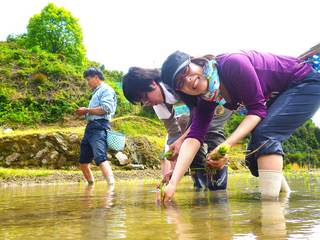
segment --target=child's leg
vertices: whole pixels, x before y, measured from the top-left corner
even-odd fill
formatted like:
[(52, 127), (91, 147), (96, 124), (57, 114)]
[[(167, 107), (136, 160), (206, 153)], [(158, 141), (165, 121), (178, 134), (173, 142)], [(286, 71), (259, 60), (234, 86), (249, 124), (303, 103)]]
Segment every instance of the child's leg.
[(104, 161), (102, 162), (101, 162), (99, 166), (101, 170), (103, 175), (107, 181), (109, 185), (113, 185), (115, 182), (114, 176), (112, 170), (112, 169), (108, 161)]
[(80, 163), (80, 168), (85, 178), (89, 184), (93, 184), (94, 182), (94, 177), (90, 168), (89, 164), (85, 163)]
[(85, 178), (89, 184), (93, 184), (94, 182), (94, 178), (92, 173), (90, 169), (90, 162), (92, 161), (93, 157), (93, 155), (92, 150), (87, 138), (86, 133), (82, 140), (80, 146), (80, 157), (79, 161), (80, 165), (80, 168)]

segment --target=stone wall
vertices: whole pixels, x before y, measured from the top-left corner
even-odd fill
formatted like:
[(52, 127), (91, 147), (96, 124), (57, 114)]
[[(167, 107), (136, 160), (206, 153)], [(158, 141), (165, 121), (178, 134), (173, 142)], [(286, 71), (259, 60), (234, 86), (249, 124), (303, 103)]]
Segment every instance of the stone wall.
[[(80, 143), (82, 136), (75, 133), (54, 132), (56, 133), (42, 134), (35, 134), (11, 136), (10, 135), (0, 138), (0, 166), (3, 167), (21, 168), (38, 167), (42, 167), (52, 169), (67, 169), (78, 165), (80, 147)], [(128, 159), (125, 164), (124, 168), (149, 168), (158, 169), (160, 164), (160, 154), (159, 147), (155, 149), (146, 137), (127, 137), (126, 142), (126, 146), (124, 152), (127, 155)], [(119, 161), (115, 158), (116, 152), (108, 151), (108, 157), (113, 164), (120, 165)]]

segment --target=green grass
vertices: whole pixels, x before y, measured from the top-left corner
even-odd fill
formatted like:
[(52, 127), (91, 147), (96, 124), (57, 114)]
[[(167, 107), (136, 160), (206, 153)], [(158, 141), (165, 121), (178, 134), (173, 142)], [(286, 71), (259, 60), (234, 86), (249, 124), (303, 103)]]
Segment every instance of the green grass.
[(164, 137), (166, 133), (166, 131), (163, 125), (160, 121), (157, 121), (143, 117), (137, 116), (123, 116), (125, 117), (120, 117), (112, 119), (112, 125), (114, 129), (122, 132), (130, 136), (151, 136)]
[[(159, 121), (152, 120), (144, 117), (136, 116), (125, 116), (112, 119), (111, 124), (113, 129), (121, 132), (129, 136), (145, 136), (149, 139), (153, 140), (157, 142), (165, 142), (158, 139), (165, 137), (166, 131), (162, 123)], [(9, 133), (4, 134), (0, 128), (0, 137), (13, 136), (21, 136), (33, 134), (47, 134), (56, 132), (71, 133), (76, 133), (82, 135), (84, 131), (86, 122), (84, 121), (79, 123), (83, 126), (73, 127), (62, 127), (57, 125), (42, 127), (37, 127), (22, 129), (15, 130)]]
[(62, 170), (58, 170), (38, 169), (18, 169), (4, 168), (0, 168), (0, 179), (7, 179), (15, 177), (45, 177), (56, 174), (57, 173), (80, 173), (80, 171), (70, 170), (71, 171)]
[(82, 134), (84, 130), (84, 126), (80, 127), (71, 127), (65, 128), (63, 127), (53, 126), (51, 127), (45, 127), (33, 128), (29, 129), (15, 130), (9, 133), (4, 134), (1, 130), (0, 133), (0, 138), (3, 137), (10, 136), (14, 137), (15, 136), (21, 136), (35, 134), (47, 134), (56, 132), (73, 133), (77, 133)]

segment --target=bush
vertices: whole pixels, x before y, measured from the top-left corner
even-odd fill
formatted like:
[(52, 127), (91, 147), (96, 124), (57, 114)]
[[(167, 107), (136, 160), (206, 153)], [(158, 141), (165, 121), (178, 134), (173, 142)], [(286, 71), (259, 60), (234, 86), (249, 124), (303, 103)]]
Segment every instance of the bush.
[(40, 13), (33, 16), (29, 21), (27, 28), (26, 45), (33, 50), (40, 48), (51, 53), (62, 54), (68, 59), (70, 63), (76, 64), (82, 66), (86, 63), (85, 50), (83, 43), (82, 31), (77, 19), (71, 15), (72, 14), (63, 8), (56, 7), (53, 3), (49, 3)]

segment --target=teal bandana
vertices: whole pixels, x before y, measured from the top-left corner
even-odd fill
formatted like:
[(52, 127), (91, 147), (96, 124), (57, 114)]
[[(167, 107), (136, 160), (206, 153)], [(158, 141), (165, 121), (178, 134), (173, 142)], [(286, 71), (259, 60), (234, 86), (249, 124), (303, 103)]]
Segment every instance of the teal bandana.
[(205, 101), (215, 102), (219, 105), (224, 105), (226, 102), (224, 98), (222, 96), (220, 92), (220, 82), (218, 74), (218, 71), (216, 67), (216, 63), (218, 63), (214, 60), (212, 60), (208, 62), (204, 68), (204, 75), (208, 80), (208, 92), (201, 96)]

